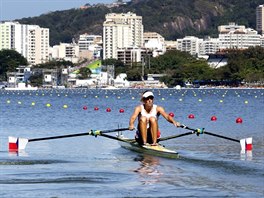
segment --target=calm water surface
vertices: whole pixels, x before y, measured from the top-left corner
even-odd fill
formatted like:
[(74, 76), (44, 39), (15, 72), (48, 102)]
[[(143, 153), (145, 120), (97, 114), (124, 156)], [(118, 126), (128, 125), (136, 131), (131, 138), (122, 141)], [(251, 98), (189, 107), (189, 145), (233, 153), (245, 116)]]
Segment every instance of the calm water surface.
[[(0, 197), (70, 197), (144, 197), (148, 196), (157, 197), (196, 196), (264, 197), (264, 173), (264, 89), (185, 89), (181, 90), (169, 89), (153, 90), (155, 95), (155, 103), (164, 107), (167, 112), (174, 112), (176, 120), (193, 128), (204, 128), (208, 131), (237, 139), (253, 137), (253, 153), (241, 156), (239, 143), (204, 134), (199, 136), (191, 135), (162, 142), (169, 148), (177, 150), (181, 155), (180, 159), (175, 160), (138, 154), (121, 148), (117, 141), (101, 137), (85, 136), (35, 142), (29, 142), (24, 152), (16, 153), (9, 153), (7, 148), (8, 136), (35, 138), (86, 132), (92, 129), (105, 130), (128, 126), (128, 121), (135, 106), (139, 104), (141, 90), (94, 90), (82, 89), (66, 90), (10, 91), (0, 90)], [(160, 125), (162, 136), (185, 133), (186, 129), (178, 129), (160, 117)], [(126, 131), (122, 134), (133, 138), (134, 132)], [(242, 124), (235, 123), (238, 116), (244, 120)], [(195, 119), (189, 119), (188, 114), (195, 114)], [(211, 121), (211, 116), (217, 116), (217, 121)], [(106, 112), (106, 108), (111, 108), (111, 112)], [(124, 113), (119, 112), (120, 108), (124, 109)], [(98, 111), (94, 111), (94, 107), (99, 107)], [(87, 110), (82, 109), (87, 105)]]

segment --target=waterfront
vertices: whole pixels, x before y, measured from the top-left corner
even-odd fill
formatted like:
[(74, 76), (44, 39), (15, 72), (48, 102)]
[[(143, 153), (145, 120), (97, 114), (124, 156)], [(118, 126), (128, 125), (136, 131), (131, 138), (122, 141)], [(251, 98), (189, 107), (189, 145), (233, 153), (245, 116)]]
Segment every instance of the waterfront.
[[(65, 139), (34, 142), (30, 142), (24, 152), (17, 154), (7, 152), (7, 139), (9, 135), (21, 137), (32, 138), (78, 133), (96, 129), (102, 130), (128, 126), (128, 121), (135, 105), (139, 104), (141, 89), (120, 89), (114, 90), (92, 89), (76, 89), (52, 90), (23, 91), (0, 91), (0, 119), (1, 123), (0, 148), (0, 197), (7, 197), (133, 197), (160, 196), (164, 197), (185, 196), (214, 196), (259, 197), (264, 195), (263, 187), (264, 181), (263, 173), (264, 156), (264, 123), (263, 119), (264, 89), (184, 89), (180, 90), (170, 89), (154, 89), (155, 103), (164, 106), (167, 112), (174, 112), (176, 120), (193, 128), (203, 127), (208, 131), (239, 139), (253, 136), (253, 151), (252, 156), (240, 155), (240, 144), (218, 138), (204, 135), (197, 136), (193, 135), (175, 139), (163, 143), (168, 147), (179, 151), (182, 157), (177, 160), (173, 160), (157, 157), (145, 156), (122, 149), (116, 141), (100, 137), (78, 137)], [(163, 136), (184, 133), (186, 129), (176, 129), (161, 117), (160, 126)], [(243, 123), (238, 125), (235, 121), (239, 117), (243, 118)], [(124, 135), (133, 137), (134, 132), (126, 131)], [(214, 122), (210, 119), (213, 115), (218, 118)], [(193, 114), (195, 118), (189, 119), (188, 114)], [(106, 108), (111, 108), (111, 112), (106, 112)], [(120, 108), (124, 109), (124, 113), (119, 112)], [(98, 106), (98, 110), (93, 109)]]

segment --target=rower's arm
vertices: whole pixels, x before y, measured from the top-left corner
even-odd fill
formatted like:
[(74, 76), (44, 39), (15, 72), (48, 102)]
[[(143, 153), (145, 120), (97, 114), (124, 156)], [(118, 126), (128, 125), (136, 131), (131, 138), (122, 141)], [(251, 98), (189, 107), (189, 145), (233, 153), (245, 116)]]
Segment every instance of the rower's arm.
[(130, 116), (129, 126), (129, 130), (131, 130), (135, 129), (134, 124), (134, 123), (140, 112), (140, 106), (137, 106), (134, 110), (134, 111), (131, 117)]
[(163, 107), (158, 106), (157, 108), (157, 112), (161, 114), (166, 120), (174, 125), (174, 126), (179, 127), (181, 126), (181, 124), (173, 119), (173, 117), (166, 113)]

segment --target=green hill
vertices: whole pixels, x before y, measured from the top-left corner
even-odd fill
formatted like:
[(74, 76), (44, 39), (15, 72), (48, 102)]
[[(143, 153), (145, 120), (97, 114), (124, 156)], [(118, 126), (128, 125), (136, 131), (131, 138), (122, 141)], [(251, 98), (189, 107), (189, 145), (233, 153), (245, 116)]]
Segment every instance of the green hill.
[(174, 40), (189, 35), (197, 36), (201, 37), (206, 35), (213, 36), (217, 36), (217, 26), (234, 22), (238, 24), (256, 29), (256, 21), (255, 10), (258, 5), (263, 4), (263, 0), (251, 0), (247, 1), (235, 0), (154, 0), (131, 0), (127, 5), (111, 8), (109, 8), (102, 4), (94, 5), (86, 9), (73, 9), (53, 12), (41, 15), (38, 17), (24, 18), (16, 21), (25, 24), (35, 24), (50, 29), (50, 44), (52, 46), (61, 42), (72, 42), (72, 38), (78, 39), (80, 34), (86, 33), (102, 35), (103, 29), (103, 24), (106, 14), (111, 12), (122, 13), (130, 11), (135, 13), (143, 17), (144, 31), (151, 31), (158, 32), (168, 40)]

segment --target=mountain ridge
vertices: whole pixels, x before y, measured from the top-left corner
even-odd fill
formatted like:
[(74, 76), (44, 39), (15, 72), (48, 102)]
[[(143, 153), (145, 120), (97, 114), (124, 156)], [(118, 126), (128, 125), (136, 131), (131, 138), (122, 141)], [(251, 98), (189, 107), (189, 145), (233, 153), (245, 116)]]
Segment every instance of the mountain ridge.
[(72, 9), (52, 12), (35, 17), (24, 18), (16, 20), (22, 24), (33, 24), (50, 29), (50, 45), (52, 46), (61, 42), (70, 43), (73, 38), (78, 39), (80, 34), (86, 33), (91, 34), (97, 34), (102, 35), (103, 29), (103, 23), (105, 19), (105, 15), (112, 12), (119, 13), (133, 12), (142, 17), (143, 19), (144, 31), (156, 32), (162, 35), (167, 40), (174, 40), (188, 35), (201, 37), (206, 36), (216, 37), (218, 35), (217, 28), (220, 25), (225, 25), (230, 22), (234, 22), (241, 25), (255, 29), (256, 24), (255, 13), (256, 7), (261, 4), (264, 0), (252, 0), (248, 2), (236, 0), (178, 0), (133, 0), (124, 5), (110, 8), (102, 4), (97, 4), (85, 9)]

